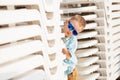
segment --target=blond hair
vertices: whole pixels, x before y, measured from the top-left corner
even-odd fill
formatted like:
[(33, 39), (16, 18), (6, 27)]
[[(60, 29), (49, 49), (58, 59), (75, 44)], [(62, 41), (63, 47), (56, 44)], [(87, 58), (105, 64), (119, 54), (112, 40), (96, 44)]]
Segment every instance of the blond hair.
[(75, 20), (78, 21), (80, 26), (85, 27), (86, 26), (86, 22), (84, 18), (80, 15), (76, 15), (72, 17), (71, 20)]

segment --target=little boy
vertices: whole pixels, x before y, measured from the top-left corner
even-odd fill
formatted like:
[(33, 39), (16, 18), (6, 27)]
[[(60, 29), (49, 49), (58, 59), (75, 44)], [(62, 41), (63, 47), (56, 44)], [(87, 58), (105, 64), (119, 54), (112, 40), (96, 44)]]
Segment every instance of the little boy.
[(64, 63), (67, 64), (67, 68), (64, 72), (66, 76), (67, 75), (68, 76), (68, 80), (78, 80), (78, 72), (76, 67), (77, 63), (77, 59), (75, 55), (75, 52), (77, 48), (77, 40), (76, 35), (77, 37), (78, 33), (82, 32), (86, 24), (86, 23), (85, 19), (81, 16), (80, 15), (77, 15), (73, 16), (68, 22), (67, 19), (64, 23), (64, 26), (63, 31), (65, 34), (65, 38), (63, 38), (63, 42), (64, 42), (66, 47), (62, 49), (62, 53), (66, 55), (66, 59), (63, 60)]

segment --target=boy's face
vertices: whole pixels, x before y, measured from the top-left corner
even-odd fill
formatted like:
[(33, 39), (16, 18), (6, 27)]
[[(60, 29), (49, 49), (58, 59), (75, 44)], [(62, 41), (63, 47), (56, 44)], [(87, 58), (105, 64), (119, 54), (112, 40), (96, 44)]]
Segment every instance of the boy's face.
[(72, 36), (73, 35), (73, 31), (68, 28), (68, 23), (70, 22), (73, 26), (74, 28), (77, 32), (78, 33), (82, 31), (83, 29), (82, 25), (81, 27), (78, 21), (74, 20), (69, 20), (71, 21), (65, 21), (64, 24), (63, 33), (64, 31), (66, 38), (68, 36)]

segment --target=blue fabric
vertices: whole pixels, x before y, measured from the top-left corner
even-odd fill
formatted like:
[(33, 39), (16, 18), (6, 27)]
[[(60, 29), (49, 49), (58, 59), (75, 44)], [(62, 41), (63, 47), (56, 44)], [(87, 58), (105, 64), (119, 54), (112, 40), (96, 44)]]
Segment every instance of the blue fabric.
[(63, 60), (63, 62), (67, 64), (68, 66), (67, 65), (67, 70), (64, 72), (66, 76), (67, 75), (73, 72), (74, 69), (77, 63), (77, 59), (75, 53), (75, 52), (77, 48), (77, 40), (76, 36), (71, 36), (67, 38), (64, 38), (63, 40), (67, 48), (71, 55), (72, 56), (68, 59)]

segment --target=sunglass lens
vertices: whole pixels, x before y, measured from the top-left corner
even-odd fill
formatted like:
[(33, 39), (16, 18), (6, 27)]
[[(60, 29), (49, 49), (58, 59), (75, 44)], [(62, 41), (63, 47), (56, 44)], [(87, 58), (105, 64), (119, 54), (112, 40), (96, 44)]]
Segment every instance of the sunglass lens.
[(76, 36), (77, 35), (78, 35), (77, 31), (75, 30), (74, 29), (72, 33), (74, 33), (72, 34)]
[(74, 30), (74, 28), (70, 22), (69, 22), (68, 26), (70, 30)]

